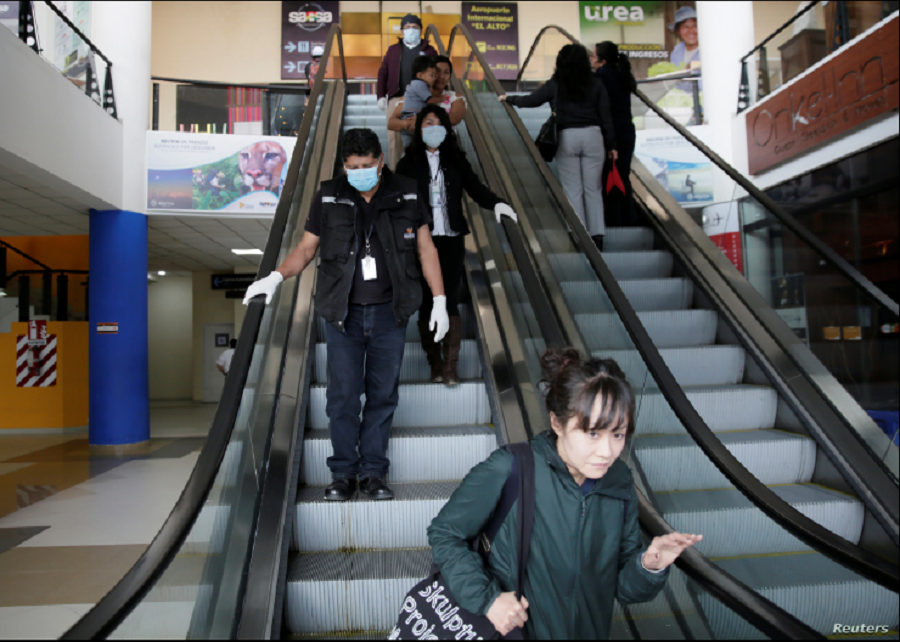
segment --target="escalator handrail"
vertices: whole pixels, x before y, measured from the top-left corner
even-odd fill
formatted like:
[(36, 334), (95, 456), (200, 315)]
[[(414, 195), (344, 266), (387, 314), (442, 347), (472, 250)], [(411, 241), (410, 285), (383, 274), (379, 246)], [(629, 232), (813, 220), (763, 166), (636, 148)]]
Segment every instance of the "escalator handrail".
[[(897, 567), (827, 530), (791, 506), (758, 480), (730, 453), (698, 414), (666, 365), (586, 230), (580, 222), (557, 181), (542, 158), (526, 128), (513, 107), (507, 103), (503, 103), (527, 150), (542, 174), (550, 191), (562, 210), (582, 252), (587, 256), (643, 360), (665, 398), (692, 438), (715, 465), (746, 497), (777, 523), (805, 543), (864, 577), (896, 592), (900, 575)], [(499, 95), (506, 93), (491, 71), (464, 25), (457, 25), (451, 34), (451, 53), (453, 37), (459, 32), (466, 38), (474, 56), (478, 59), (490, 87)]]
[[(896, 318), (900, 316), (900, 304), (892, 299), (809, 230), (793, 216), (690, 132), (687, 128), (676, 121), (638, 89), (634, 93), (646, 106), (659, 116), (746, 191), (792, 232), (881, 307)], [(542, 35), (552, 29), (567, 37), (574, 43), (582, 44), (564, 29), (555, 25), (548, 25), (540, 31), (525, 62), (520, 68), (517, 78), (517, 83), (527, 67), (528, 62)]]
[(530, 61), (544, 33), (552, 29), (559, 32), (573, 42), (578, 43), (579, 41), (566, 30), (556, 25), (548, 25), (541, 29), (535, 38), (526, 58), (522, 65), (520, 67), (516, 77), (516, 84), (517, 88), (521, 86), (522, 76)]
[[(230, 368), (209, 434), (183, 491), (166, 521), (145, 552), (119, 582), (86, 614), (60, 637), (65, 640), (107, 638), (122, 622), (160, 578), (176, 555), (190, 532), (212, 488), (232, 436), (246, 383), (265, 308), (265, 299), (261, 294), (249, 303)], [(256, 278), (263, 278), (275, 269), (295, 193), (297, 182), (315, 115), (316, 102), (324, 90), (326, 65), (321, 65), (303, 118), (283, 189), (278, 202), (263, 257)], [(340, 27), (332, 25), (323, 57), (328, 60), (334, 33)]]
[[(758, 629), (773, 638), (806, 639), (822, 639), (821, 635), (794, 616), (751, 589), (694, 550), (688, 550), (676, 562), (677, 566), (718, 599)], [(639, 520), (643, 529), (652, 536), (660, 536), (673, 532), (672, 528), (643, 494), (638, 491), (639, 505)], [(503, 91), (464, 25), (458, 25), (451, 31), (450, 52), (457, 33), (461, 33), (485, 72), (488, 82), (495, 91)], [(616, 285), (619, 295), (623, 301), (625, 296)], [(640, 325), (633, 310), (634, 322)], [(583, 340), (578, 336), (575, 341), (583, 344)], [(660, 358), (657, 366), (665, 367)], [(684, 402), (694, 411), (685, 397)], [(530, 257), (532, 270), (535, 265)], [(640, 330), (647, 334), (641, 325)], [(644, 339), (649, 343), (649, 336)]]

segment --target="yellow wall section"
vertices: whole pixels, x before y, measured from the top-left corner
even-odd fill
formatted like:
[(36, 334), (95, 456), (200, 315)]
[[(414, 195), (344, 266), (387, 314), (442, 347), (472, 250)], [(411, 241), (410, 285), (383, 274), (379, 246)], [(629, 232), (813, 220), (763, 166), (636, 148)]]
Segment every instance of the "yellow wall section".
[[(28, 236), (0, 237), (0, 240), (33, 257), (53, 269), (89, 270), (89, 237), (84, 235)], [(83, 313), (85, 306), (85, 288), (81, 284), (87, 275), (69, 275), (69, 303), (74, 313)], [(42, 268), (11, 250), (7, 250), (7, 275), (19, 270), (38, 270)], [(31, 275), (31, 290), (39, 289), (41, 285), (41, 275)], [(56, 275), (53, 277), (53, 296), (56, 297)], [(39, 306), (42, 301), (32, 298), (32, 305)]]
[(0, 397), (3, 401), (0, 416), (0, 435), (4, 429), (43, 428), (57, 429), (84, 426), (88, 424), (89, 389), (88, 372), (88, 322), (48, 322), (48, 333), (57, 335), (57, 386), (42, 388), (20, 388), (16, 386), (16, 345), (17, 335), (27, 335), (27, 323), (12, 323), (12, 332), (0, 334)]

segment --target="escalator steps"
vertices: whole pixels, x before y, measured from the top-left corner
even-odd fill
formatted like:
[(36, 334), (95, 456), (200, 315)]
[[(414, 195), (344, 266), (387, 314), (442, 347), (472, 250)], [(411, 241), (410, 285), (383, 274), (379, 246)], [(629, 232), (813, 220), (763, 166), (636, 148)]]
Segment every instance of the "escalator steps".
[[(412, 482), (422, 482), (437, 479), (451, 480), (463, 478), (473, 466), (487, 458), (496, 448), (496, 434), (492, 426), (469, 425), (465, 426), (418, 428), (393, 428), (387, 452), (391, 465), (386, 479), (387, 483)], [(301, 479), (303, 483), (314, 485), (325, 485), (331, 482), (331, 474), (325, 461), (333, 452), (327, 430), (312, 430), (305, 435)]]
[[(738, 384), (734, 385), (685, 387), (684, 391), (689, 401), (710, 429), (716, 432), (767, 429), (775, 427), (778, 398), (776, 391), (769, 387)], [(635, 430), (638, 435), (685, 434), (685, 429), (659, 390), (646, 391), (639, 399)]]
[[(721, 442), (750, 472), (766, 485), (806, 483), (810, 481), (815, 467), (816, 445), (811, 438), (774, 430), (753, 430), (755, 431), (718, 433)], [(728, 488), (734, 487), (697, 446), (691, 437), (685, 434), (634, 438), (633, 446), (640, 461), (649, 485), (655, 492)]]
[[(673, 258), (670, 252), (653, 250), (654, 251), (623, 252), (603, 252), (602, 256), (616, 280), (664, 278), (670, 276), (673, 266)], [(575, 281), (579, 280), (596, 281), (596, 273), (584, 255), (574, 253), (550, 255), (550, 259), (559, 281)]]
[[(659, 279), (646, 279), (620, 280), (618, 283), (633, 309), (638, 312), (661, 310), (686, 310), (691, 304), (693, 293), (693, 285), (689, 280), (680, 278), (661, 278)], [(599, 282), (581, 281), (569, 281), (560, 284), (572, 314), (613, 312), (612, 304)]]
[[(713, 310), (691, 309), (638, 312), (637, 315), (657, 349), (694, 346), (702, 346), (714, 344), (718, 322), (718, 314)], [(576, 323), (584, 336), (590, 350), (594, 351), (608, 349), (627, 349), (634, 344), (617, 312), (603, 314), (576, 314), (575, 319)]]
[[(680, 386), (700, 386), (738, 384), (743, 379), (745, 358), (745, 350), (739, 346), (723, 345), (711, 345), (706, 346), (683, 348), (663, 348), (659, 353)], [(602, 350), (591, 353), (596, 357), (609, 358), (616, 360), (636, 390), (644, 386), (658, 388), (649, 376), (647, 368), (637, 350)]]
[[(655, 494), (656, 502), (665, 520), (678, 532), (702, 533), (705, 539), (696, 545), (697, 550), (708, 557), (730, 557), (763, 555), (777, 553), (810, 551), (810, 547), (799, 540), (753, 505), (749, 499), (736, 489), (660, 493)], [(858, 499), (812, 484), (773, 486), (772, 491), (802, 513), (822, 526), (854, 544), (859, 541), (864, 521), (864, 506)]]
[[(440, 384), (401, 384), (399, 388), (399, 406), (395, 412), (392, 426), (397, 427), (416, 427), (488, 424), (491, 420), (490, 408), (485, 388), (483, 383), (468, 381), (451, 388)], [(315, 429), (326, 429), (328, 425), (326, 410), (325, 386), (320, 384), (310, 387), (310, 428)]]
[(391, 484), (396, 498), (392, 501), (371, 501), (357, 492), (353, 500), (346, 502), (327, 502), (323, 500), (324, 486), (307, 486), (298, 491), (294, 525), (295, 549), (303, 551), (398, 549), (427, 547), (427, 528), (457, 487), (459, 482), (430, 482), (407, 484)]
[(390, 630), (394, 625), (406, 593), (416, 583), (428, 574), (431, 564), (430, 549), (312, 553), (294, 555), (289, 563), (285, 609), (288, 630), (294, 633), (320, 633), (345, 631)]

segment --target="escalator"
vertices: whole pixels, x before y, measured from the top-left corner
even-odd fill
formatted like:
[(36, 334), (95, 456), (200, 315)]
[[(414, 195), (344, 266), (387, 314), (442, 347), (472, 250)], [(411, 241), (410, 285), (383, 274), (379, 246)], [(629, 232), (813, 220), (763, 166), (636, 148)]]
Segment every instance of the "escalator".
[[(636, 436), (626, 459), (640, 492), (640, 520), (646, 538), (677, 530), (705, 533), (704, 548), (682, 555), (664, 592), (651, 603), (615, 608), (613, 638), (815, 637), (840, 622), (887, 624), (897, 631), (896, 546), (881, 524), (891, 516), (881, 487), (859, 498), (841, 460), (828, 467), (819, 442), (809, 436), (809, 404), (793, 388), (762, 383), (768, 368), (724, 319), (721, 306), (665, 246), (663, 234), (654, 228), (611, 232), (607, 253), (592, 252), (572, 220), (548, 167), (538, 164), (522, 130), (496, 100), (496, 83), (463, 27), (456, 27), (446, 50), (454, 65), (456, 89), (469, 101), (469, 114), (457, 131), (475, 171), (520, 214), (520, 227), (505, 219), (502, 226), (470, 201), (464, 203), (472, 234), (466, 238), (466, 302), (461, 307), (464, 331), (459, 387), (424, 383), (429, 373), (413, 319), (409, 324), (397, 412), (389, 451), (394, 502), (322, 502), (330, 446), (324, 409), (325, 359), (324, 326), (313, 310), (314, 269), (283, 285), (270, 306), (251, 301), (213, 428), (185, 491), (156, 540), (122, 582), (64, 636), (68, 638), (383, 638), (395, 622), (404, 593), (430, 568), (425, 528), (467, 471), (501, 444), (530, 438), (549, 425), (540, 397), (539, 355), (545, 347), (568, 345), (618, 359), (639, 397)], [(339, 26), (332, 26), (310, 100), (259, 274), (264, 277), (298, 243), (316, 185), (336, 171), (341, 131), (354, 126), (370, 126), (385, 142), (384, 117), (369, 96), (348, 96)], [(773, 587), (765, 581), (772, 577), (790, 580)], [(434, 27), (431, 40), (446, 51)]]

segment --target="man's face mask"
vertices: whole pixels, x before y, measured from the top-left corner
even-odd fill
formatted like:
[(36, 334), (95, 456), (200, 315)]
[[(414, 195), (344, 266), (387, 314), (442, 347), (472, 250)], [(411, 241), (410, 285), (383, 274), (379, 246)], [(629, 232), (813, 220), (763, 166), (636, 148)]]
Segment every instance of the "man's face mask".
[(346, 169), (348, 180), (351, 186), (361, 192), (367, 192), (371, 190), (377, 185), (380, 178), (379, 166), (357, 169)]
[(411, 46), (414, 46), (420, 43), (421, 39), (421, 30), (418, 28), (412, 27), (408, 27), (403, 30), (404, 39), (405, 43)]

